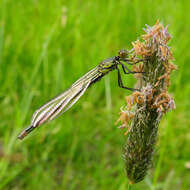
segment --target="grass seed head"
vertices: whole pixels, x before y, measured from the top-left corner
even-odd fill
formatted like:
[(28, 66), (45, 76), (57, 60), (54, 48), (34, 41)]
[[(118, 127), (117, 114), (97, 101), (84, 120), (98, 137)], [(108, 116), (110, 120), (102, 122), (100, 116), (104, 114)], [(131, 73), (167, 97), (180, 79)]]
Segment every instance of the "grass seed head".
[[(147, 25), (145, 30), (146, 34), (142, 35), (143, 42), (138, 40), (132, 43), (133, 47), (133, 51), (130, 51), (133, 58), (132, 60), (142, 58), (143, 62), (139, 65), (134, 64), (133, 71), (139, 71), (144, 72), (136, 78), (141, 81), (140, 83), (141, 92), (136, 92), (125, 98), (128, 105), (125, 110), (121, 113), (118, 122), (121, 122), (123, 126), (128, 128), (128, 138), (125, 147), (125, 153), (124, 153), (126, 168), (126, 173), (131, 184), (133, 184), (143, 180), (147, 172), (151, 165), (152, 156), (154, 152), (154, 146), (156, 142), (159, 123), (162, 117), (166, 112), (175, 108), (175, 104), (174, 100), (168, 92), (168, 88), (170, 84), (170, 73), (178, 68), (170, 61), (173, 59), (172, 53), (168, 45), (171, 36), (168, 32), (168, 26), (164, 27), (158, 20), (153, 27)], [(129, 117), (128, 112), (133, 110), (133, 117)]]

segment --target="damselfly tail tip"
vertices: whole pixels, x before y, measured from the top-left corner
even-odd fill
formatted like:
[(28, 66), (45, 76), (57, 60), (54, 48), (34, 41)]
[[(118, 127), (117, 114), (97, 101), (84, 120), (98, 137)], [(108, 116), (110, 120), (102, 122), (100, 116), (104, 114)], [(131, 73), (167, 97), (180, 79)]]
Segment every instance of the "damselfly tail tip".
[(26, 136), (32, 131), (36, 128), (35, 127), (31, 125), (32, 126), (30, 126), (23, 131), (19, 134), (18, 139), (22, 140), (25, 136)]
[(18, 139), (22, 140), (27, 134), (26, 131), (23, 131), (19, 134)]

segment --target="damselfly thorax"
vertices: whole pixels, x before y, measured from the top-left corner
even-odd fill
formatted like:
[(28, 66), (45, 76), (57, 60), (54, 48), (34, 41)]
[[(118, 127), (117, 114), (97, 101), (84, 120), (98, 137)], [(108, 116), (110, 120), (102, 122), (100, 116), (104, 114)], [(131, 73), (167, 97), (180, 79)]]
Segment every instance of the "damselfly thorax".
[[(105, 75), (109, 73), (110, 71), (117, 70), (118, 76), (118, 83), (119, 87), (134, 91), (135, 89), (124, 86), (122, 80), (120, 72), (120, 66), (125, 74), (131, 74), (135, 73), (130, 70), (124, 63), (128, 65), (135, 64), (130, 62), (132, 61), (128, 58), (128, 52), (125, 50), (119, 50), (119, 55), (114, 57), (103, 60), (100, 64), (93, 69), (88, 72), (80, 78), (74, 83), (73, 83), (71, 87), (42, 106), (34, 112), (31, 122), (30, 126), (23, 131), (22, 131), (18, 137), (20, 139), (22, 139), (37, 127), (47, 122), (52, 120), (65, 112), (75, 104), (78, 100), (91, 85), (98, 81)], [(136, 63), (141, 61), (140, 58)]]

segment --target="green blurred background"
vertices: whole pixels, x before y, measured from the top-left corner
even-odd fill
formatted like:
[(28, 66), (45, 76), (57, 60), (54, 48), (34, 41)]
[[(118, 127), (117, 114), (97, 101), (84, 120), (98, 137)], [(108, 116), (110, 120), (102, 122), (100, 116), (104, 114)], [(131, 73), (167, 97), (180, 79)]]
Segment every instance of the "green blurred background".
[[(117, 119), (120, 107), (125, 104), (125, 96), (131, 93), (117, 86), (117, 73), (113, 72), (90, 88), (75, 106), (62, 116), (36, 130), (23, 141), (17, 140), (17, 134), (30, 123), (31, 116), (36, 109), (52, 97), (66, 89), (77, 79), (104, 59), (117, 54), (118, 50), (124, 48), (132, 49), (131, 42), (136, 40), (143, 32), (142, 28), (147, 24), (153, 26), (158, 18), (165, 25), (169, 25), (169, 31), (173, 37), (170, 44), (174, 53), (175, 61), (179, 69), (172, 74), (172, 83), (170, 90), (176, 101), (177, 109), (166, 115), (162, 120), (159, 130), (159, 136), (155, 151), (153, 165), (145, 180), (133, 186), (133, 190), (147, 189), (156, 190), (190, 189), (190, 118), (190, 68), (189, 64), (190, 60), (190, 17), (189, 13), (190, 5), (189, 1), (160, 0), (156, 1), (150, 0), (116, 0), (109, 1), (101, 0), (91, 1), (69, 0), (71, 1), (55, 0), (40, 1), (36, 0), (0, 0), (0, 189), (27, 190), (57, 190), (61, 189), (68, 190), (127, 190), (128, 182), (124, 171), (123, 148), (127, 138), (114, 124)], [(135, 81), (132, 75), (124, 79), (126, 86), (132, 87)]]

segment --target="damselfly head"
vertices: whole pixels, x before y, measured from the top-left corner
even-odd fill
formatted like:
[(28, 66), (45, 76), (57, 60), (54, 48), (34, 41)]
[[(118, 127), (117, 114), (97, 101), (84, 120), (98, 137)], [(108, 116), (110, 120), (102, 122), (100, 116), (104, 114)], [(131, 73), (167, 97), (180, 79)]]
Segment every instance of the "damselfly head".
[(120, 58), (127, 58), (128, 56), (128, 51), (123, 49), (124, 50), (119, 50), (118, 55), (119, 53)]

